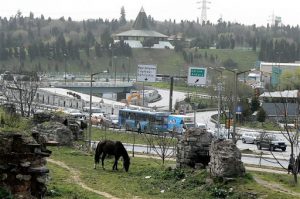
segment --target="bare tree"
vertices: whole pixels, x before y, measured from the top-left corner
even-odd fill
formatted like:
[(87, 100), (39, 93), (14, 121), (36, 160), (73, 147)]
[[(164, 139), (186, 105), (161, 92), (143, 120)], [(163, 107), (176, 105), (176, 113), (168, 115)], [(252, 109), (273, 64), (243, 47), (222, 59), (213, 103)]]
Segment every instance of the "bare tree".
[(38, 77), (36, 73), (30, 73), (30, 74), (14, 76), (16, 77), (12, 80), (10, 81), (4, 80), (2, 80), (2, 91), (8, 102), (11, 102), (16, 104), (19, 108), (22, 117), (23, 116), (30, 116), (30, 115), (32, 111), (32, 106), (37, 90), (39, 86), (39, 81)]
[(144, 136), (147, 142), (154, 151), (162, 160), (163, 164), (164, 164), (166, 159), (171, 157), (174, 155), (175, 147), (176, 145), (174, 141), (175, 139), (175, 135), (176, 133), (161, 132), (157, 132), (157, 130), (152, 130), (154, 129), (149, 128), (148, 133), (144, 133)]
[[(296, 183), (298, 182), (297, 178), (299, 167), (299, 154), (295, 153), (300, 151), (299, 144), (299, 99), (298, 90), (296, 96), (294, 96), (296, 101), (293, 102), (297, 104), (296, 113), (295, 111), (296, 115), (292, 116), (288, 114), (290, 109), (288, 109), (290, 99), (288, 99), (288, 96), (283, 96), (283, 92), (279, 91), (280, 98), (280, 102), (276, 102), (274, 103), (277, 121), (279, 123), (281, 118), (281, 122), (283, 126), (280, 130), (281, 135), (287, 140), (290, 145), (291, 149), (290, 157), (289, 162), (289, 168), (285, 168), (276, 157), (270, 149), (272, 155), (277, 163), (284, 169), (292, 173), (294, 180), (295, 184)], [(290, 128), (289, 122), (294, 120), (291, 119), (294, 118), (295, 128)], [(273, 101), (274, 97), (270, 92), (269, 92), (269, 96)], [(285, 91), (286, 95), (288, 95), (289, 91)]]

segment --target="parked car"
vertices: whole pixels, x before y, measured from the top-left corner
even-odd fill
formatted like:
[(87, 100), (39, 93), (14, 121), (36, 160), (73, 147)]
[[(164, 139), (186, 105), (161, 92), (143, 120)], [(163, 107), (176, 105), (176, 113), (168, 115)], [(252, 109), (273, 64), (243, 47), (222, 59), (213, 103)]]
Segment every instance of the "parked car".
[(120, 128), (120, 127), (118, 123), (118, 116), (116, 115), (110, 115), (106, 117), (105, 120), (111, 129), (112, 128)]
[(64, 74), (63, 77), (64, 79), (71, 80), (75, 80), (75, 76), (72, 74)]
[(286, 148), (287, 146), (285, 142), (277, 137), (276, 135), (272, 134), (270, 134), (262, 133), (260, 137), (257, 141), (257, 147), (260, 151), (262, 148), (266, 148), (270, 150), (270, 151), (274, 151), (278, 148), (282, 150), (282, 151), (286, 151)]
[(256, 143), (259, 138), (260, 134), (256, 132), (244, 132), (241, 137), (242, 142), (245, 143), (251, 143), (256, 144)]

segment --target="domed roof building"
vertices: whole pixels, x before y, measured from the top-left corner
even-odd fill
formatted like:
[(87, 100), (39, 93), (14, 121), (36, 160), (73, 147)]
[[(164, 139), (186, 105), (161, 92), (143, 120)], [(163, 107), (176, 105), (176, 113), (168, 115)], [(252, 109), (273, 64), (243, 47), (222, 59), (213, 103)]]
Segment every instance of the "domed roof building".
[(154, 48), (163, 48), (174, 49), (174, 46), (167, 40), (168, 36), (152, 30), (146, 14), (143, 8), (142, 7), (132, 27), (132, 29), (124, 32), (119, 33), (114, 36), (115, 37), (115, 41), (119, 41), (122, 40), (126, 43), (132, 48), (144, 48), (145, 46), (150, 47), (147, 45), (145, 45), (145, 42), (150, 40), (155, 44), (151, 47)]

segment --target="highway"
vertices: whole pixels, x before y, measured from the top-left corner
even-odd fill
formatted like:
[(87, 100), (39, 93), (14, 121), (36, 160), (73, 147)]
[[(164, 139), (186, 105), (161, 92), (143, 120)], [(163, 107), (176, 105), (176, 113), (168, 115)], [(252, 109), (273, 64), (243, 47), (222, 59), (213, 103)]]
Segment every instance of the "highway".
[[(241, 150), (249, 150), (253, 152), (253, 154), (263, 154), (266, 159), (261, 159), (253, 155), (253, 157), (245, 154), (242, 158), (243, 163), (259, 165), (259, 164), (267, 166), (273, 166), (278, 167), (279, 165), (273, 157), (273, 154), (280, 162), (280, 163), (286, 167), (288, 162), (291, 151), (290, 145), (285, 152), (278, 150), (274, 151), (272, 156), (270, 151), (266, 150), (258, 150), (256, 145), (252, 144), (244, 144), (239, 140), (237, 143), (237, 147)], [(209, 111), (205, 112), (196, 112), (196, 122), (206, 124), (207, 128), (212, 131), (216, 131), (215, 124), (211, 120), (211, 116), (218, 113), (216, 111)], [(162, 96), (162, 100), (149, 104), (150, 106), (154, 105), (158, 107), (169, 107), (169, 90), (158, 89), (159, 94)], [(176, 102), (181, 100), (185, 98), (186, 93), (177, 91), (173, 93), (173, 107)], [(237, 129), (237, 133), (242, 134), (248, 131), (254, 131), (251, 129)], [(277, 132), (277, 136), (284, 140), (289, 146), (289, 142), (285, 139), (283, 135)], [(299, 149), (295, 148), (296, 154), (299, 154)], [(188, 115), (194, 116), (194, 113), (189, 113)], [(145, 148), (140, 150), (145, 152)]]

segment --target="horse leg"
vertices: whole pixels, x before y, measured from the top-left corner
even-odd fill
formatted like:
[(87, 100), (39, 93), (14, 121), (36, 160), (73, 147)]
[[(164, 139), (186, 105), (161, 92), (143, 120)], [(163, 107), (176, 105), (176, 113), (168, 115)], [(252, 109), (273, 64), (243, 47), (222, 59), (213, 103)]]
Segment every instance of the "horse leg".
[(113, 166), (113, 170), (116, 169), (114, 170), (118, 170), (117, 165), (118, 167), (118, 161), (120, 157), (121, 156), (115, 156), (115, 161)]
[(102, 157), (101, 161), (102, 159), (102, 166), (103, 170), (105, 170), (104, 165), (104, 160), (106, 156), (106, 153), (103, 153)]

